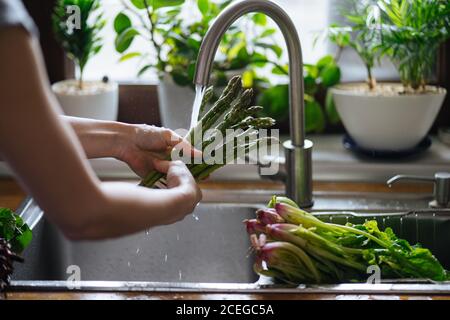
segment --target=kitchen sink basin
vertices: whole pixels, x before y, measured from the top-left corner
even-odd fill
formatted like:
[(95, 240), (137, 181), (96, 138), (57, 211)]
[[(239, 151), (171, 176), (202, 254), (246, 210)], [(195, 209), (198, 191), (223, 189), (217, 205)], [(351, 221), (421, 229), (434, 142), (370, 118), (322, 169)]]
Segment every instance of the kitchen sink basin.
[[(419, 280), (376, 285), (356, 284), (345, 284), (330, 286), (301, 286), (296, 288), (267, 284), (267, 279), (261, 279), (252, 271), (253, 257), (249, 252), (250, 242), (241, 221), (254, 217), (255, 210), (268, 200), (275, 190), (205, 190), (203, 203), (199, 205), (193, 214), (173, 225), (160, 227), (119, 239), (91, 242), (70, 242), (49, 222), (44, 218), (37, 222), (32, 219), (43, 215), (32, 200), (28, 200), (19, 211), (34, 228), (34, 240), (24, 254), (26, 264), (17, 265), (12, 288), (23, 288), (39, 290), (52, 289), (67, 289), (67, 280), (74, 270), (73, 265), (81, 271), (80, 288), (85, 290), (204, 291), (281, 291), (304, 290), (316, 292), (348, 291), (354, 292), (431, 292), (450, 293), (450, 284), (432, 284)], [(320, 192), (315, 194), (315, 204), (312, 211), (323, 220), (338, 223), (352, 222), (359, 223), (367, 219), (376, 219), (382, 228), (392, 227), (399, 236), (413, 243), (419, 242), (430, 249), (440, 260), (446, 268), (450, 270), (450, 210), (440, 209), (427, 209), (431, 195), (404, 193), (360, 193)]]
[(249, 239), (245, 232), (242, 222), (245, 219), (254, 217), (255, 208), (248, 206), (237, 206), (229, 204), (200, 204), (192, 215), (173, 225), (154, 228), (148, 231), (117, 239), (92, 242), (88, 241), (76, 242), (69, 241), (50, 223), (44, 219), (36, 226), (32, 245), (25, 253), (26, 263), (18, 267), (15, 274), (15, 279), (38, 280), (65, 280), (69, 276), (66, 272), (69, 266), (74, 265), (80, 268), (82, 280), (111, 281), (207, 282), (226, 282), (249, 283), (257, 281), (257, 277), (252, 270), (252, 260), (248, 257)]

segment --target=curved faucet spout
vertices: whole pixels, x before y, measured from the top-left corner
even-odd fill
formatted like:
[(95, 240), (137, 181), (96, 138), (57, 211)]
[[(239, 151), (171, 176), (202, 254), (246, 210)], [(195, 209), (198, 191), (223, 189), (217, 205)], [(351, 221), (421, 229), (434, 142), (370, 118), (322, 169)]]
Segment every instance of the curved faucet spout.
[(280, 28), (286, 42), (289, 58), (289, 71), (290, 83), (289, 90), (290, 106), (289, 110), (290, 116), (290, 132), (291, 140), (282, 144), (285, 150), (287, 175), (286, 176), (286, 193), (301, 207), (308, 207), (313, 205), (312, 192), (312, 142), (305, 139), (304, 106), (304, 94), (303, 61), (300, 40), (294, 24), (286, 12), (276, 4), (268, 0), (242, 0), (227, 7), (216, 19), (203, 39), (198, 58), (194, 80), (195, 84), (204, 86), (208, 85), (214, 59), (220, 43), (225, 33), (236, 20), (246, 14), (256, 12), (262, 13), (272, 18)]
[(267, 0), (242, 0), (231, 5), (224, 10), (216, 19), (203, 39), (198, 58), (196, 72), (194, 79), (195, 84), (206, 86), (208, 85), (214, 59), (219, 45), (225, 33), (236, 20), (246, 14), (256, 12), (265, 14), (273, 19), (283, 33), (287, 46), (289, 57), (290, 95), (290, 128), (292, 144), (299, 147), (303, 147), (305, 138), (304, 125), (304, 98), (303, 63), (301, 46), (298, 34), (292, 21), (286, 12), (276, 4)]

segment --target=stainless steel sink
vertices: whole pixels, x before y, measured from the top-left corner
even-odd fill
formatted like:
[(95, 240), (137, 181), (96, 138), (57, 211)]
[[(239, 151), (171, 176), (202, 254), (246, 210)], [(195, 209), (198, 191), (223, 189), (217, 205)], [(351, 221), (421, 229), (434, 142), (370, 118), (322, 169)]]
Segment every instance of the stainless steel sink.
[(26, 263), (18, 267), (15, 274), (15, 279), (30, 280), (64, 280), (68, 278), (67, 268), (72, 265), (79, 266), (82, 280), (99, 281), (143, 281), (166, 282), (225, 282), (248, 283), (255, 282), (257, 277), (252, 270), (252, 259), (248, 257), (249, 239), (244, 231), (242, 220), (254, 217), (255, 208), (250, 206), (239, 206), (228, 204), (200, 204), (193, 214), (175, 224), (154, 229), (118, 239), (92, 242), (69, 242), (48, 220), (43, 220), (35, 227), (33, 244), (25, 253)]
[[(266, 202), (277, 190), (205, 190), (204, 202), (198, 206), (193, 215), (174, 225), (155, 228), (149, 231), (118, 239), (95, 242), (71, 242), (65, 239), (51, 223), (43, 219), (34, 227), (34, 240), (25, 253), (26, 264), (17, 266), (12, 289), (43, 290), (67, 290), (67, 268), (74, 265), (80, 268), (82, 281), (78, 285), (83, 290), (193, 291), (250, 292), (256, 291), (285, 292), (300, 290), (318, 292), (391, 292), (450, 293), (450, 284), (434, 284), (413, 282), (372, 285), (360, 284), (345, 284), (330, 286), (303, 286), (291, 288), (269, 284), (255, 275), (252, 269), (252, 256), (248, 254), (249, 241), (242, 224), (242, 220), (254, 217), (255, 210)], [(418, 241), (430, 248), (446, 267), (450, 270), (450, 210), (431, 210), (427, 208), (431, 195), (419, 194), (355, 193), (328, 192), (315, 194), (315, 204), (312, 209), (317, 215), (325, 220), (341, 223), (348, 221), (359, 222), (373, 218), (377, 219), (382, 227), (391, 226), (401, 236), (414, 243)], [(32, 216), (39, 216), (40, 209), (29, 201), (22, 213), (32, 224)]]

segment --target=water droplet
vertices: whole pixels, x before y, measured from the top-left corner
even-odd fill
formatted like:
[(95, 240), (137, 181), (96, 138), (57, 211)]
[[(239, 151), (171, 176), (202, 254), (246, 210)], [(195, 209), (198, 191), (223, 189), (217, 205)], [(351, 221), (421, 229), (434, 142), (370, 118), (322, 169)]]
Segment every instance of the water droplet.
[(199, 217), (195, 214), (191, 215), (193, 216), (194, 220), (199, 221)]
[(128, 260), (127, 266), (130, 268), (131, 266), (131, 264)]
[(150, 230), (149, 229), (145, 231), (145, 234), (148, 236), (150, 234)]
[(165, 253), (164, 262), (167, 262), (168, 258), (168, 255), (166, 254)]
[(136, 253), (137, 254), (139, 254), (140, 250), (140, 248), (137, 248)]
[(182, 273), (180, 269), (179, 272), (179, 280), (182, 280)]
[(176, 236), (177, 241), (181, 240), (180, 239), (180, 237), (178, 233)]

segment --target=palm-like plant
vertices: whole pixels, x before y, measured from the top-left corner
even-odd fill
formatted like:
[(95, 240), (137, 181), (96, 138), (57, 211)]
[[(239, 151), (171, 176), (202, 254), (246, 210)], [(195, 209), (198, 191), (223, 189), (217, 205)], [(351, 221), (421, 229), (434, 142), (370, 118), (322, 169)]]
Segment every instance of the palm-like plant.
[[(80, 90), (83, 88), (83, 75), (86, 65), (91, 57), (98, 53), (102, 47), (102, 40), (99, 34), (106, 23), (100, 11), (100, 0), (58, 0), (55, 6), (52, 18), (53, 22), (53, 27), (55, 35), (58, 40), (70, 59), (74, 61), (79, 71), (79, 76), (78, 81)], [(79, 20), (80, 24), (80, 28), (71, 28), (68, 23), (73, 14), (79, 13), (79, 17), (74, 17)], [(71, 6), (76, 6), (79, 10), (73, 12), (67, 9)]]
[(420, 90), (424, 91), (431, 74), (436, 58), (437, 51), (440, 45), (450, 37), (450, 1), (446, 0), (380, 0), (378, 4), (383, 13), (383, 23), (381, 26), (381, 42), (380, 47), (384, 53), (391, 58), (398, 68), (403, 85), (416, 91)]
[(365, 66), (367, 73), (367, 84), (372, 91), (376, 86), (376, 80), (372, 72), (376, 62), (380, 55), (378, 49), (380, 34), (377, 30), (377, 25), (379, 21), (378, 9), (376, 5), (377, 0), (347, 0), (344, 4), (341, 10), (342, 15), (346, 18), (347, 26), (332, 25), (326, 32), (330, 41), (336, 44), (338, 48), (338, 52), (335, 59), (338, 60), (343, 49), (348, 46), (355, 50)]

